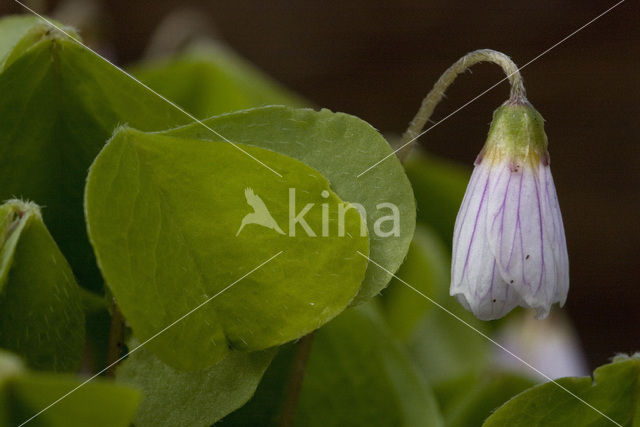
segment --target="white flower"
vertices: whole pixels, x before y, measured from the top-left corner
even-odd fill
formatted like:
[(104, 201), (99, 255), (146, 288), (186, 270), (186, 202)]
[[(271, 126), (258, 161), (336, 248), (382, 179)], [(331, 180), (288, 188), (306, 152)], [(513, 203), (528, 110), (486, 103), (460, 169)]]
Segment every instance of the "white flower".
[[(560, 311), (552, 310), (550, 315), (546, 319), (539, 321), (527, 316), (515, 316), (503, 325), (496, 332), (499, 342), (515, 354), (521, 357), (541, 372), (553, 379), (565, 377), (585, 376), (590, 375), (590, 371), (576, 334), (567, 316)], [(531, 376), (532, 372), (530, 368), (499, 347), (492, 347), (492, 361), (495, 367), (504, 370), (519, 372), (523, 375)]]
[(569, 265), (562, 219), (550, 169), (546, 135), (543, 128), (543, 119), (528, 102), (514, 104), (507, 102), (496, 111), (486, 143), (478, 158), (456, 221), (453, 239), (452, 274), (450, 291), (466, 309), (472, 311), (478, 319), (487, 320), (501, 318), (518, 305), (536, 309), (536, 318), (546, 318), (553, 303), (564, 304), (569, 289)]

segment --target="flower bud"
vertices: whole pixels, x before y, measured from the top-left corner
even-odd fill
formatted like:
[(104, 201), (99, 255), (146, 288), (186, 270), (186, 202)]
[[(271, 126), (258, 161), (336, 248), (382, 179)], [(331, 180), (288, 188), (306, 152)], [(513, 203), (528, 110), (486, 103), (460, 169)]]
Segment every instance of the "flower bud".
[(486, 143), (478, 157), (459, 212), (454, 230), (451, 283), (450, 294), (456, 296), (460, 303), (482, 321), (501, 318), (518, 305), (535, 309), (537, 319), (546, 317), (553, 303), (565, 304), (569, 284), (569, 267), (564, 230), (555, 188), (550, 170), (546, 136), (542, 116), (527, 102), (508, 102), (496, 110)]

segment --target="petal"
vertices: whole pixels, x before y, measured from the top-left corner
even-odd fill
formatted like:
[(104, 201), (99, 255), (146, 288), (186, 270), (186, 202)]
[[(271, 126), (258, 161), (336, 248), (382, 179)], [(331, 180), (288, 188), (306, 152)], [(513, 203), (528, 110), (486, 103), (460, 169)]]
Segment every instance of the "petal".
[(507, 285), (499, 274), (495, 260), (492, 263), (492, 273), (488, 288), (484, 294), (480, 295), (476, 293), (477, 289), (473, 287), (472, 282), (465, 292), (456, 294), (457, 299), (466, 309), (474, 313), (477, 318), (481, 320), (493, 320), (498, 319), (504, 316), (517, 306), (524, 304), (520, 295)]
[(488, 251), (483, 251), (486, 239), (484, 227), (480, 226), (486, 214), (486, 195), (489, 185), (490, 169), (483, 163), (474, 168), (471, 179), (468, 186), (460, 209), (457, 215), (453, 239), (451, 286), (451, 295), (465, 291), (468, 286), (468, 280), (470, 276), (476, 278), (485, 277), (490, 274), (490, 264), (493, 260)]
[(522, 298), (523, 306), (537, 309), (537, 317), (546, 317), (551, 305), (560, 293), (557, 288), (559, 283), (559, 270), (556, 264), (558, 250), (553, 248), (554, 236), (558, 236), (557, 214), (553, 211), (546, 179), (551, 176), (544, 170), (527, 162), (515, 166), (505, 161), (501, 167), (510, 173), (500, 175), (489, 190), (486, 225), (490, 250), (495, 257), (500, 274), (505, 282)]
[(553, 298), (554, 302), (559, 302), (561, 306), (565, 303), (569, 287), (569, 262), (565, 235), (561, 212), (551, 171), (548, 165), (541, 164), (539, 169), (539, 174), (541, 182), (541, 186), (544, 190), (544, 196), (541, 200), (543, 205), (543, 210), (550, 212), (551, 221), (553, 225), (553, 232), (551, 238), (553, 251), (556, 263), (557, 279), (556, 293)]
[(488, 245), (485, 223), (486, 224), (488, 192), (491, 186), (491, 182), (500, 178), (495, 176), (500, 171), (493, 168), (490, 161), (486, 161), (475, 167), (458, 215), (454, 231), (452, 266), (452, 278), (450, 294), (455, 296), (465, 308), (471, 311), (479, 318), (485, 320), (500, 318), (520, 303), (519, 295), (508, 287), (500, 275), (494, 258)]

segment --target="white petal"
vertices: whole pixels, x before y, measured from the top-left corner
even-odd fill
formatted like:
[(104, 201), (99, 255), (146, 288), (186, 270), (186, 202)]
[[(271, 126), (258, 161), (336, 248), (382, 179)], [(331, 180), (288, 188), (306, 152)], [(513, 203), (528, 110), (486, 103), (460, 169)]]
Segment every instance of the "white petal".
[[(485, 196), (488, 190), (489, 185), (490, 169), (486, 166), (482, 164), (475, 167), (456, 220), (453, 239), (451, 295), (465, 291), (468, 286), (467, 282), (470, 276), (476, 279), (490, 275), (490, 271), (486, 271), (490, 267), (492, 258), (487, 251), (483, 251), (486, 238), (484, 227), (478, 226), (486, 215), (486, 201)], [(484, 259), (479, 263), (479, 257)], [(478, 271), (483, 267), (485, 271)]]
[(459, 302), (468, 310), (474, 313), (477, 318), (481, 320), (491, 320), (498, 319), (504, 316), (517, 306), (524, 303), (518, 293), (508, 286), (499, 273), (495, 261), (492, 261), (492, 273), (488, 288), (484, 294), (478, 294), (473, 282), (468, 282), (464, 292), (455, 295)]
[(484, 162), (475, 167), (458, 215), (454, 231), (452, 266), (452, 279), (450, 293), (455, 296), (465, 308), (471, 311), (479, 318), (485, 320), (500, 318), (520, 303), (519, 295), (508, 287), (499, 273), (494, 257), (489, 248), (486, 232), (486, 225), (488, 194), (493, 181), (500, 178), (495, 176), (497, 171), (491, 167), (490, 162)]
[(558, 236), (558, 228), (556, 216), (549, 198), (550, 194), (546, 181), (549, 176), (545, 170), (538, 170), (527, 163), (514, 166), (505, 161), (501, 168), (509, 172), (499, 176), (489, 189), (486, 226), (489, 246), (497, 262), (499, 272), (503, 280), (522, 298), (523, 306), (537, 309), (537, 317), (546, 317), (551, 305), (561, 293), (558, 288), (560, 273), (557, 263), (558, 247), (554, 248), (554, 236)]
[(545, 197), (542, 198), (543, 210), (551, 213), (551, 220), (553, 224), (552, 247), (556, 263), (557, 271), (557, 279), (556, 294), (554, 297), (554, 302), (559, 302), (561, 306), (565, 303), (569, 287), (569, 264), (567, 248), (563, 222), (555, 187), (549, 165), (541, 165), (539, 173), (541, 186), (544, 190)]

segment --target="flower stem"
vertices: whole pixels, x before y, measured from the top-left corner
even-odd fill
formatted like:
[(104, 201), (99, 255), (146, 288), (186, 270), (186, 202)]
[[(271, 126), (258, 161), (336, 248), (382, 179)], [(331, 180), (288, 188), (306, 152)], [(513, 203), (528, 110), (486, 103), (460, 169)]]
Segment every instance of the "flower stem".
[(124, 343), (124, 319), (114, 299), (112, 299), (112, 313), (110, 327), (108, 348), (106, 364), (111, 367), (106, 371), (106, 376), (113, 377), (115, 376), (115, 366), (110, 366), (117, 361), (121, 357)]
[(307, 364), (311, 350), (313, 339), (313, 331), (311, 333), (302, 337), (296, 344), (296, 349), (293, 362), (291, 368), (290, 378), (282, 409), (279, 427), (292, 427), (298, 402), (304, 379)]
[(475, 64), (482, 62), (491, 62), (502, 67), (511, 85), (511, 89), (509, 103), (522, 103), (526, 101), (526, 93), (521, 75), (517, 66), (506, 54), (490, 49), (483, 49), (470, 52), (458, 60), (443, 73), (423, 101), (418, 111), (403, 136), (401, 145), (403, 149), (398, 152), (398, 156), (402, 161), (408, 154), (434, 110), (443, 97), (445, 91), (451, 85), (458, 75), (462, 73)]

